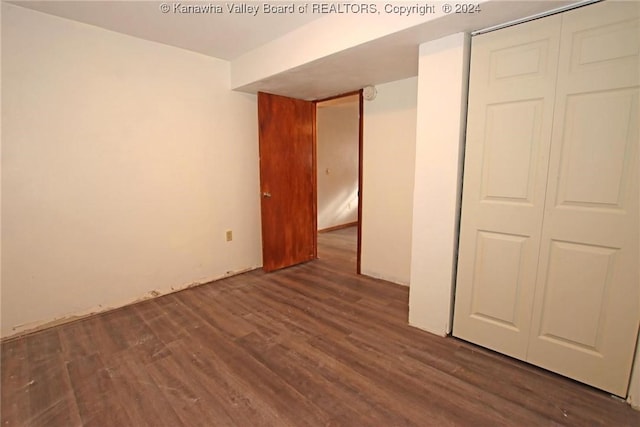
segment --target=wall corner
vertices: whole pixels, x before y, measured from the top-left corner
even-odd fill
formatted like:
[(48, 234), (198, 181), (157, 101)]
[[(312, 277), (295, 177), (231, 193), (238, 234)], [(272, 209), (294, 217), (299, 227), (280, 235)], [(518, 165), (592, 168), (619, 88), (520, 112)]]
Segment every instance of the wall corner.
[(413, 221), (411, 282), (409, 304), (409, 324), (441, 336), (451, 333), (452, 306), (456, 267), (464, 139), (465, 135), (470, 36), (465, 33), (459, 33), (426, 43), (420, 46), (418, 81), (418, 91)]

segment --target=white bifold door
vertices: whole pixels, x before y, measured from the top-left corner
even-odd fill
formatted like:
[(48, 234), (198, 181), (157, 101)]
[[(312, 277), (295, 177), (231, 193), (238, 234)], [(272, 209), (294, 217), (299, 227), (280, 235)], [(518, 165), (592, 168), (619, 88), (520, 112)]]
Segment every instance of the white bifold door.
[(640, 3), (608, 1), (474, 37), (472, 41), (470, 88), (458, 267), (453, 332), (457, 336), (621, 396), (626, 396), (640, 321), (639, 182), (638, 169), (639, 161)]

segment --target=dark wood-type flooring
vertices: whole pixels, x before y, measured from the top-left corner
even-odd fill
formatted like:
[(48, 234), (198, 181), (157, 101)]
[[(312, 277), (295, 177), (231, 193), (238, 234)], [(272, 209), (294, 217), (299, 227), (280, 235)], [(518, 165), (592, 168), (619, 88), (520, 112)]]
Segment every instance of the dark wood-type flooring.
[(258, 270), (2, 342), (2, 426), (442, 426), (455, 425), (478, 426), (591, 425), (640, 426), (640, 414), (624, 403), (594, 389), (453, 338), (441, 338), (407, 326), (408, 288), (353, 274), (355, 260), (353, 228), (319, 235), (320, 259), (268, 275)]

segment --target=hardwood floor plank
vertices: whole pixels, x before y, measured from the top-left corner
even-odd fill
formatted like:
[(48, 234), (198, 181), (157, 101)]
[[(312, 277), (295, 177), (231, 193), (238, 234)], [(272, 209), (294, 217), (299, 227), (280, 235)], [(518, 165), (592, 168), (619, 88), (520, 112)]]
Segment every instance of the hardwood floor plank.
[(169, 347), (173, 357), (163, 359), (155, 363), (149, 374), (158, 386), (166, 396), (167, 400), (181, 420), (181, 425), (192, 425), (200, 423), (204, 424), (206, 420), (215, 425), (233, 425), (237, 423), (229, 414), (227, 408), (231, 407), (231, 403), (227, 398), (227, 394), (218, 392), (222, 389), (221, 384), (209, 384), (215, 382), (215, 377), (204, 376), (203, 372), (195, 364), (190, 362), (190, 357), (183, 353), (186, 347), (180, 343), (175, 342)]
[(318, 237), (320, 259), (269, 274), (256, 270), (1, 343), (1, 426), (15, 426), (356, 426), (639, 426), (640, 413), (600, 391), (455, 338), (440, 338), (407, 325), (409, 288), (355, 274), (355, 228), (325, 233)]
[(117, 396), (117, 384), (113, 381), (114, 369), (106, 366), (98, 353), (87, 356), (81, 357), (67, 363), (66, 367), (74, 392), (76, 401), (83, 426), (97, 426), (115, 425), (122, 426), (133, 425), (124, 408)]
[(192, 330), (196, 329), (204, 325), (204, 321), (198, 317), (191, 315), (190, 310), (185, 311), (183, 304), (180, 303), (180, 299), (183, 293), (171, 294), (153, 300), (166, 314), (168, 322), (173, 326), (171, 328), (173, 332), (165, 331), (159, 331), (158, 333), (162, 335), (173, 334), (179, 338), (182, 339), (189, 336)]
[[(277, 344), (279, 358), (275, 361), (269, 360), (269, 356), (274, 346), (266, 347), (257, 337), (244, 337), (243, 342), (248, 352), (255, 352), (260, 358), (267, 358), (266, 364), (276, 364), (275, 370), (284, 377), (289, 378), (290, 383), (304, 394), (316, 402), (315, 394), (321, 394), (320, 400), (330, 399), (330, 402), (320, 402), (326, 412), (333, 416), (332, 423), (347, 422), (351, 425), (410, 425), (407, 419), (403, 416), (384, 408), (385, 399), (376, 400), (370, 398), (371, 383), (353, 381), (355, 372), (346, 365), (342, 364), (330, 355), (317, 351), (304, 340), (288, 340), (286, 346)], [(387, 401), (394, 399), (390, 397)]]
[[(217, 349), (207, 347), (194, 349), (175, 345), (171, 350), (175, 357), (175, 361), (185, 373), (185, 378), (189, 378), (189, 384), (198, 394), (211, 411), (219, 411), (223, 410), (232, 421), (229, 425), (275, 426), (279, 425), (288, 426), (294, 425), (281, 418), (273, 407), (256, 393), (251, 385), (251, 381), (257, 381), (256, 377), (247, 382), (244, 378), (240, 378), (225, 362), (216, 357)], [(186, 425), (197, 425), (203, 421), (195, 419)], [(217, 420), (224, 419), (224, 416), (213, 417), (217, 425)], [(159, 363), (170, 363), (163, 361)], [(220, 425), (225, 425), (222, 421)]]
[(222, 351), (208, 353), (209, 360), (216, 360), (218, 366), (224, 366), (237, 378), (241, 381), (246, 390), (254, 390), (257, 395), (275, 409), (289, 425), (322, 425), (326, 423), (324, 414), (280, 377), (250, 354), (245, 351), (236, 342), (226, 339), (223, 334), (212, 326), (208, 325), (193, 331), (192, 336), (192, 342), (198, 343), (203, 352), (209, 346)]
[(95, 324), (99, 320), (95, 317), (82, 322), (74, 322), (59, 326), (59, 336), (62, 355), (67, 360), (84, 357), (88, 356), (95, 353), (95, 346), (94, 342), (95, 338)]
[(191, 310), (208, 324), (224, 334), (231, 339), (244, 336), (254, 331), (256, 329), (241, 318), (235, 316), (220, 303), (216, 300), (214, 295), (207, 294), (204, 290), (199, 289), (200, 292), (196, 292), (190, 293), (184, 296), (183, 303), (188, 305)]
[(167, 345), (182, 338), (180, 333), (180, 329), (176, 324), (172, 315), (164, 309), (162, 305), (158, 303), (158, 299), (154, 299), (131, 307), (136, 313), (147, 325), (154, 333), (158, 339)]
[(382, 357), (378, 354), (358, 350), (348, 343), (335, 340), (330, 341), (322, 337), (318, 337), (309, 343), (313, 347), (331, 356), (370, 381), (369, 390), (378, 389), (394, 405), (388, 409), (393, 410), (404, 414), (417, 425), (423, 420), (425, 411), (430, 414), (431, 421), (440, 425), (458, 425), (464, 421), (475, 418), (480, 425), (489, 424), (494, 424), (494, 420), (488, 419), (485, 411), (471, 412), (474, 408), (466, 398), (463, 402), (458, 401), (462, 406), (456, 405), (457, 399), (449, 400), (447, 395), (440, 389), (426, 387), (424, 382), (417, 381), (415, 377), (403, 375), (396, 368), (392, 372), (387, 367), (399, 363)]
[(37, 426), (64, 425), (73, 426), (81, 425), (80, 419), (73, 391), (65, 371), (59, 368), (65, 364), (59, 354), (56, 358), (50, 358), (43, 362), (30, 364), (30, 377), (33, 378), (29, 383), (28, 391), (29, 395), (30, 415), (24, 425)]
[(120, 361), (113, 370), (112, 377), (115, 390), (121, 405), (131, 421), (131, 425), (140, 426), (147, 425), (161, 427), (169, 427), (180, 425), (180, 419), (164, 394), (162, 388), (157, 385), (150, 374), (154, 367), (145, 362), (141, 363), (133, 359)]
[(1, 387), (2, 399), (0, 409), (0, 413), (2, 417), (2, 425), (11, 426), (20, 426), (29, 416), (29, 386), (31, 381), (29, 371), (27, 341), (23, 339), (8, 342), (2, 344), (1, 361)]
[(256, 346), (245, 340), (244, 348), (257, 359), (286, 382), (294, 389), (330, 418), (343, 420), (352, 424), (356, 423), (370, 425), (379, 424), (383, 421), (372, 416), (371, 407), (360, 405), (353, 398), (348, 404), (343, 400), (337, 398), (337, 388), (321, 376), (317, 375), (313, 367), (303, 363), (302, 359), (296, 356), (294, 351), (279, 344), (272, 346), (264, 351), (260, 345)]

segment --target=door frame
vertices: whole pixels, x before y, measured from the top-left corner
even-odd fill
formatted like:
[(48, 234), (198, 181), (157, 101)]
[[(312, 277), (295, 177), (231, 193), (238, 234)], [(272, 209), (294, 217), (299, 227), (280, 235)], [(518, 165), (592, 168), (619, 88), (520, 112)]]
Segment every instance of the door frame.
[[(363, 119), (363, 89), (359, 90), (348, 92), (325, 98), (315, 100), (314, 103), (317, 110), (317, 104), (323, 102), (351, 96), (358, 95), (359, 112), (358, 139), (358, 200), (357, 223), (357, 237), (356, 260), (356, 274), (361, 275), (361, 252), (362, 230), (362, 217), (363, 183)], [(314, 167), (315, 172), (314, 183), (314, 191), (316, 210), (316, 222), (317, 220), (317, 138), (314, 137)], [(315, 124), (314, 136), (317, 134), (317, 120)]]

